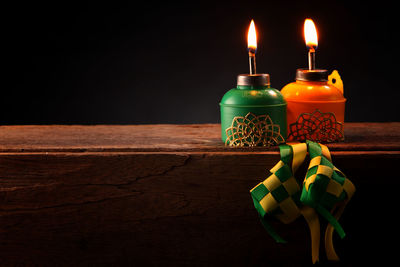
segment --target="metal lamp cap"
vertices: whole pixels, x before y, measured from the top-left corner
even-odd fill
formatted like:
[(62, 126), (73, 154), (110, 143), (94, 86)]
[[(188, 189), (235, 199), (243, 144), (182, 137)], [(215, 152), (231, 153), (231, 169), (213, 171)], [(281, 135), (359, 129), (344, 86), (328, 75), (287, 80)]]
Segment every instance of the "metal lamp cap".
[(313, 70), (305, 69), (297, 69), (296, 74), (296, 80), (303, 81), (328, 81), (328, 71), (323, 69), (317, 69)]
[(241, 74), (237, 76), (237, 85), (240, 86), (269, 86), (270, 84), (270, 78), (269, 74)]

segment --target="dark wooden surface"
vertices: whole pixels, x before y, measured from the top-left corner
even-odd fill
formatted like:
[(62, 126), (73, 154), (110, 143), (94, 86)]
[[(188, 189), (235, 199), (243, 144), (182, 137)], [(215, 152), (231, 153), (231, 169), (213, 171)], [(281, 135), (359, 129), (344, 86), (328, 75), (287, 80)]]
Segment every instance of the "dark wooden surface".
[[(302, 218), (289, 225), (273, 222), (278, 232), (288, 240), (288, 244), (278, 245), (267, 235), (259, 222), (248, 190), (268, 176), (268, 170), (280, 159), (276, 148), (226, 148), (220, 140), (220, 126), (215, 124), (198, 125), (80, 126), (0, 126), (0, 266), (217, 266), (255, 266), (308, 265), (311, 261), (308, 229)], [(334, 239), (337, 251), (342, 260), (340, 264), (327, 263), (321, 246), (321, 261), (324, 265), (357, 266), (362, 263), (388, 262), (397, 256), (398, 218), (400, 177), (396, 169), (400, 163), (400, 123), (345, 123), (345, 142), (327, 145), (332, 151), (333, 161), (356, 185), (357, 191), (340, 220), (347, 234), (344, 240)]]
[[(175, 125), (169, 124), (162, 125), (102, 125), (84, 126), (74, 125), (68, 126), (62, 125), (40, 126), (0, 126), (0, 152), (131, 152), (214, 152), (237, 151), (265, 151), (265, 148), (239, 149), (224, 146), (220, 137), (221, 133), (220, 124)], [(399, 151), (400, 123), (395, 122), (391, 123), (345, 123), (345, 142), (328, 145), (332, 151)], [(278, 151), (277, 147), (271, 151)]]

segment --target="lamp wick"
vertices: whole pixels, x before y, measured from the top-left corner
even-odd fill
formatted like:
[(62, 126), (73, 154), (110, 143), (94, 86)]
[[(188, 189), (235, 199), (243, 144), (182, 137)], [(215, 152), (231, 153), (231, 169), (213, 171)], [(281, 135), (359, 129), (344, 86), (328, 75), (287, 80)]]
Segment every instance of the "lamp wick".
[(315, 49), (314, 47), (310, 47), (308, 54), (308, 60), (309, 66), (309, 70), (315, 70), (316, 66), (315, 68)]
[(249, 49), (249, 63), (250, 75), (256, 74), (256, 67), (255, 50), (253, 49)]

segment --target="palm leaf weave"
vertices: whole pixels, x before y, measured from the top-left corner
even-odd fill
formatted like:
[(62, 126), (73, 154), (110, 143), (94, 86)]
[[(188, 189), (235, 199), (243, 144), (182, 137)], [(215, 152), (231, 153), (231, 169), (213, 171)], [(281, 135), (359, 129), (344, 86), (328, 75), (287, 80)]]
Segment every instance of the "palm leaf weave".
[[(333, 165), (329, 150), (326, 146), (310, 141), (304, 143), (288, 143), (279, 146), (280, 150), (281, 160), (270, 170), (271, 174), (267, 179), (260, 183), (250, 190), (254, 205), (258, 213), (263, 226), (267, 231), (277, 242), (282, 243), (286, 242), (283, 238), (279, 236), (269, 223), (270, 219), (275, 218), (286, 224), (292, 222), (302, 214), (307, 222), (310, 229), (312, 244), (312, 259), (313, 263), (317, 262), (319, 257), (319, 250), (320, 228), (318, 213), (329, 222), (325, 234), (325, 245), (327, 256), (329, 260), (337, 260), (339, 259), (334, 249), (332, 240), (333, 228), (337, 231), (340, 237), (343, 238), (345, 234), (338, 220), (348, 202), (351, 198), (355, 191), (355, 187), (345, 175)], [(309, 167), (301, 188), (298, 181), (293, 175), (303, 162), (307, 154), (307, 150), (311, 159)]]

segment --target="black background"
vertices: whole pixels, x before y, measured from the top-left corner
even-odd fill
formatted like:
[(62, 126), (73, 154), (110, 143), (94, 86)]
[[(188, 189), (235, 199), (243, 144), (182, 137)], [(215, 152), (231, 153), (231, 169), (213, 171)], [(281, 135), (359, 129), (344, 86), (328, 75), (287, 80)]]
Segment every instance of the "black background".
[(200, 2), (196, 1), (176, 2), (144, 2), (116, 3), (56, 1), (50, 2), (17, 2), (3, 6), (3, 72), (4, 82), (2, 87), (1, 110), (1, 124), (126, 124), (149, 123), (210, 123), (219, 122), (219, 102), (224, 93), (235, 85), (237, 74), (248, 72), (246, 33), (251, 19), (255, 20), (258, 36), (257, 71), (271, 74), (272, 87), (280, 89), (286, 84), (294, 81), (295, 69), (307, 66), (307, 52), (303, 37), (303, 23), (305, 18), (311, 17), (317, 25), (319, 36), (319, 46), (317, 52), (317, 68), (338, 69), (344, 81), (346, 103), (346, 121), (398, 121), (399, 82), (398, 77), (398, 15), (393, 1), (263, 1)]

